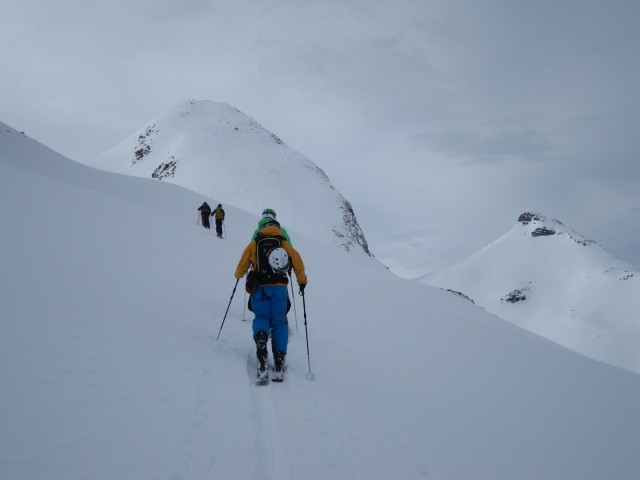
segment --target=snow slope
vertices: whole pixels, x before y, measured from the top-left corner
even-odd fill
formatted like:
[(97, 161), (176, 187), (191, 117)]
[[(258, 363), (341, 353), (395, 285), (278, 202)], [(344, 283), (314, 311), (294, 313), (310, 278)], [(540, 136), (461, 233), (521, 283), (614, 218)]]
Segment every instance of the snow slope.
[(228, 204), (258, 213), (267, 208), (275, 209), (283, 226), (293, 223), (300, 226), (299, 230), (310, 236), (341, 245), (346, 249), (369, 253), (367, 242), (350, 204), (331, 184), (324, 172), (311, 161), (285, 145), (282, 140), (230, 105), (209, 101), (190, 100), (157, 117), (121, 143), (93, 159), (89, 160), (88, 164), (105, 170), (162, 180), (180, 185), (207, 196), (221, 198)]
[(482, 250), (451, 266), (440, 269), (427, 275), (420, 280), (427, 284), (461, 292), (491, 313), (590, 357), (640, 373), (640, 325), (637, 320), (640, 309), (640, 273), (637, 268), (616, 258), (599, 245), (585, 238), (558, 221), (535, 213), (525, 212), (508, 233)]
[[(390, 275), (377, 261), (307, 237), (292, 222), (288, 227), (305, 261), (309, 278), (306, 298), (310, 355), (306, 351), (303, 306), (299, 296), (289, 317), (292, 331), (287, 382), (259, 388), (253, 385), (254, 357), (249, 321), (245, 321), (243, 288), (236, 290), (219, 342), (215, 340), (234, 287), (233, 271), (257, 217), (230, 205), (226, 239), (221, 240), (197, 225), (193, 207), (200, 194), (162, 182), (113, 174), (77, 164), (0, 124), (0, 202), (1, 206), (0, 310), (0, 478), (25, 480), (256, 479), (445, 479), (449, 480), (636, 479), (640, 470), (640, 416), (640, 376), (588, 359), (514, 326), (447, 292)], [(308, 359), (316, 380), (307, 381)]]

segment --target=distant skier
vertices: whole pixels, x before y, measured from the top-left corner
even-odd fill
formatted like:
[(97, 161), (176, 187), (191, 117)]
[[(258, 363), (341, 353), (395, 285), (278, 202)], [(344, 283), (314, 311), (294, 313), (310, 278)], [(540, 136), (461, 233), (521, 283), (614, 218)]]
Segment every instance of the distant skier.
[[(265, 209), (262, 213), (262, 217), (258, 223), (258, 228), (253, 232), (252, 240), (256, 240), (260, 231), (271, 221), (276, 219), (276, 212), (272, 209)], [(292, 243), (288, 234), (286, 230), (281, 226), (279, 226), (283, 236), (291, 245)]]
[(209, 205), (205, 202), (196, 210), (200, 211), (200, 213), (202, 221), (202, 226), (208, 229), (210, 228), (210, 225), (209, 218), (211, 215), (211, 209)]
[(211, 214), (211, 216), (215, 216), (216, 229), (216, 233), (218, 238), (222, 238), (223, 233), (222, 226), (225, 216), (225, 212), (220, 203), (216, 208)]
[(268, 351), (267, 346), (270, 330), (272, 333), (272, 351), (275, 366), (274, 381), (284, 381), (284, 365), (288, 343), (288, 327), (286, 317), (288, 294), (287, 286), (288, 282), (287, 272), (291, 266), (295, 272), (300, 294), (304, 295), (307, 279), (303, 262), (299, 254), (285, 238), (278, 222), (271, 218), (258, 233), (257, 238), (246, 247), (235, 271), (235, 278), (240, 279), (251, 269), (247, 277), (246, 291), (251, 294), (252, 309), (255, 315), (252, 327), (256, 350), (258, 369), (258, 384), (268, 383), (269, 379), (267, 368)]

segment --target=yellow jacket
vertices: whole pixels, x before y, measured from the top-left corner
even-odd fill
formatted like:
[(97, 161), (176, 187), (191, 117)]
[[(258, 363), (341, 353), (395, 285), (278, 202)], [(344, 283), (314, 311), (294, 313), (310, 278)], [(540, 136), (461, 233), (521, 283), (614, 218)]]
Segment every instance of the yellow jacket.
[[(239, 262), (235, 272), (235, 278), (238, 279), (242, 278), (250, 268), (255, 269), (257, 262), (257, 250), (255, 241), (252, 241), (245, 249)], [(304, 264), (298, 252), (293, 248), (289, 242), (284, 239), (281, 243), (282, 248), (284, 248), (289, 257), (291, 265), (296, 275), (298, 285), (307, 283), (307, 277), (305, 271)], [(258, 234), (260, 236), (271, 236), (276, 235), (283, 236), (281, 231), (276, 225), (271, 225), (261, 230)], [(286, 284), (280, 283), (274, 285), (286, 286)]]

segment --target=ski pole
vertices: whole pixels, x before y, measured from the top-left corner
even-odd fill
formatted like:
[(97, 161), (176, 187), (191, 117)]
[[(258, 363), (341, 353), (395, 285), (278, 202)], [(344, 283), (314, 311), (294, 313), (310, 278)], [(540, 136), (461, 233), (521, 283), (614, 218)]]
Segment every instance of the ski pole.
[(219, 331), (218, 335), (216, 340), (219, 340), (220, 334), (227, 316), (231, 302), (235, 293), (239, 280), (240, 279), (237, 279), (233, 289), (229, 303), (226, 311), (221, 325)]
[(308, 360), (308, 365), (309, 371), (306, 377), (309, 381), (314, 379), (314, 375), (311, 371), (310, 363), (309, 342), (308, 335), (306, 310), (305, 295), (303, 290), (301, 293), (303, 300), (304, 321), (306, 340)]
[(245, 289), (244, 301), (243, 306), (243, 322), (246, 321), (246, 315), (247, 297), (247, 293)]
[(296, 304), (294, 291), (293, 284), (293, 279), (291, 275), (292, 274), (289, 274), (290, 278), (293, 302), (294, 311), (294, 315), (296, 324), (296, 333), (299, 334), (298, 322)]

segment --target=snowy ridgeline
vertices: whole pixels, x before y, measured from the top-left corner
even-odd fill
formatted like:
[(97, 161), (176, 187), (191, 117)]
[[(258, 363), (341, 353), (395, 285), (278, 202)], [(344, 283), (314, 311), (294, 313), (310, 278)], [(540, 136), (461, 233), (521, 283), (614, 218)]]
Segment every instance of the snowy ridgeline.
[(370, 254), (366, 240), (350, 203), (332, 186), (328, 177), (318, 166), (299, 153), (291, 149), (278, 137), (232, 106), (218, 102), (190, 100), (157, 117), (119, 144), (88, 162), (91, 165), (105, 170), (161, 180), (179, 185), (207, 196), (224, 199), (226, 203), (251, 212), (260, 212), (265, 208), (272, 208), (283, 218), (296, 225), (297, 230), (310, 236), (336, 244), (347, 250)]
[[(2, 240), (0, 263), (0, 479), (117, 479), (391, 479), (637, 479), (640, 468), (639, 376), (590, 360), (494, 317), (468, 301), (432, 287), (392, 276), (376, 261), (312, 239), (297, 231), (295, 221), (286, 224), (310, 276), (306, 299), (310, 353), (307, 357), (302, 306), (299, 296), (288, 320), (292, 329), (286, 382), (266, 387), (254, 386), (254, 353), (242, 287), (236, 292), (219, 342), (215, 340), (234, 285), (233, 270), (258, 218), (231, 206), (227, 206), (227, 238), (221, 240), (197, 225), (196, 209), (203, 196), (167, 183), (112, 174), (74, 163), (3, 125), (0, 134), (0, 181)], [(308, 357), (316, 380), (307, 381)]]
[(427, 284), (460, 292), (491, 313), (590, 357), (640, 373), (640, 325), (637, 321), (637, 313), (640, 309), (640, 274), (635, 267), (614, 257), (599, 245), (568, 228), (560, 221), (525, 211), (508, 233), (482, 250), (455, 264), (427, 275), (421, 281)]

